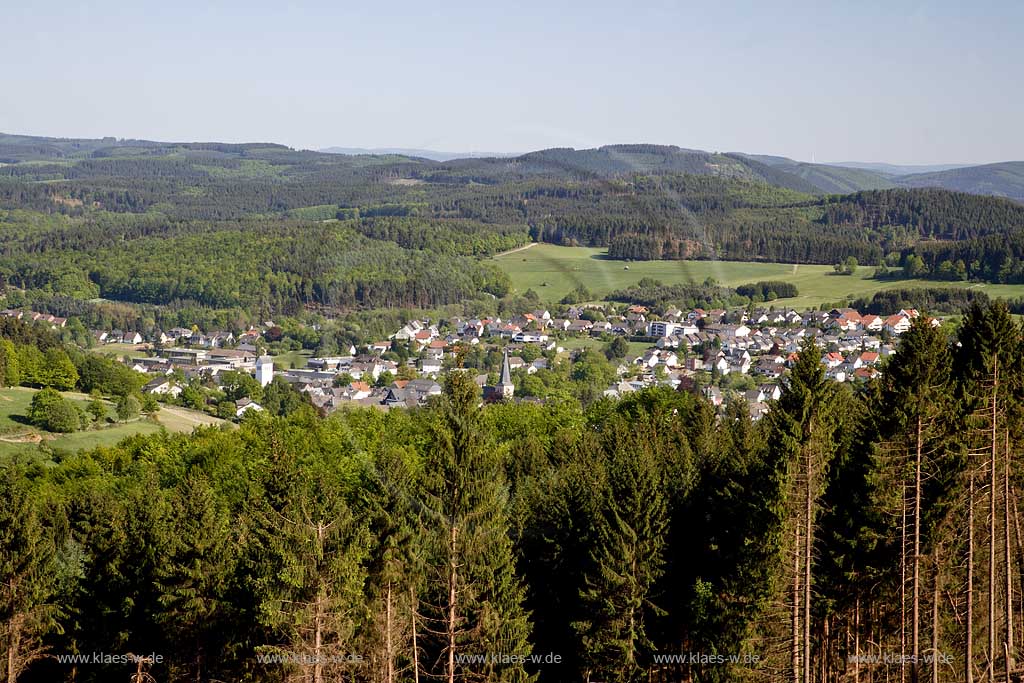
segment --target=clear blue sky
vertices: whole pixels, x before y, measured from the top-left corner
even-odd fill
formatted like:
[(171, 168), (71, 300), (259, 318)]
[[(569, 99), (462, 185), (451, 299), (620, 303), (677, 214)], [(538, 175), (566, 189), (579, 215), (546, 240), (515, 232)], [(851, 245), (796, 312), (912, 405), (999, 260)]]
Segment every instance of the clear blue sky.
[(897, 163), (986, 162), (1024, 158), (1024, 3), (1018, 1), (905, 2), (901, 0), (785, 1), (615, 2), (422, 2), (148, 0), (19, 2), (6, 0), (1, 15), (5, 67), (0, 70), (0, 132), (78, 137), (118, 136), (168, 140), (272, 141), (309, 149), (328, 146), (413, 147), (458, 151), (520, 151), (555, 146), (587, 147), (619, 142), (655, 142), (712, 150), (778, 154), (816, 161), (887, 161)]

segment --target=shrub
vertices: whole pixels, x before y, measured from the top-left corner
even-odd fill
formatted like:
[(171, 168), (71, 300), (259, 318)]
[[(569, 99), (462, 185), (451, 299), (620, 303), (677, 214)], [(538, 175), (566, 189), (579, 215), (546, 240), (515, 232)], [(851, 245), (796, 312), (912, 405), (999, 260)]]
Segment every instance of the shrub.
[(66, 433), (78, 430), (81, 426), (81, 414), (77, 407), (69, 401), (65, 399), (56, 391), (52, 389), (43, 389), (36, 393), (31, 402), (29, 413), (29, 418), (33, 425), (51, 432)]
[(141, 405), (138, 399), (130, 395), (119, 396), (116, 406), (117, 417), (122, 421), (127, 421), (138, 416), (141, 409)]

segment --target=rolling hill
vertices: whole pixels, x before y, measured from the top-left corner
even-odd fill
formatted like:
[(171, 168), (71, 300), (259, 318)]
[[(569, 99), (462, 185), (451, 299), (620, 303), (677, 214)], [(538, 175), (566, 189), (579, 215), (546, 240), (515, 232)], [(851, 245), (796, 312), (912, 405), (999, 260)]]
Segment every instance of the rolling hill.
[(824, 165), (853, 168), (873, 171), (890, 176), (902, 176), (923, 173), (931, 173), (967, 167), (974, 164), (950, 164), (916, 165), (893, 164), (877, 162), (824, 162)]
[[(765, 183), (808, 194), (843, 194), (867, 190), (933, 187), (1024, 201), (1024, 161), (961, 167), (947, 165), (909, 166), (855, 162), (846, 165), (805, 163), (781, 156), (711, 152), (668, 145), (642, 144), (618, 144), (589, 149), (555, 148), (540, 150), (516, 156), (451, 153), (416, 149), (371, 149), (331, 147), (321, 151), (296, 150), (275, 143), (220, 143), (164, 142), (116, 138), (82, 139), (0, 134), (0, 164), (65, 164), (91, 160), (136, 158), (177, 160), (203, 157), (222, 164), (225, 160), (262, 162), (278, 168), (298, 162), (313, 167), (353, 168), (391, 164), (405, 166), (397, 171), (427, 182), (489, 184), (532, 179), (584, 180), (622, 178), (638, 174), (694, 174)], [(49, 168), (50, 176), (36, 178), (44, 182), (56, 178), (57, 166)]]
[(835, 193), (847, 193), (865, 190), (886, 189), (898, 186), (890, 176), (869, 169), (800, 162), (784, 157), (760, 155), (739, 155), (768, 165), (775, 169), (800, 178), (815, 187), (818, 192)]
[(907, 187), (940, 187), (946, 189), (977, 194), (1006, 197), (1024, 203), (1024, 161), (1015, 161), (960, 168), (938, 172), (914, 174), (899, 178), (900, 185)]
[(394, 155), (415, 158), (427, 159), (441, 162), (467, 158), (503, 158), (517, 155), (509, 153), (487, 152), (451, 152), (413, 148), (357, 148), (333, 146), (318, 150), (323, 153), (347, 155)]

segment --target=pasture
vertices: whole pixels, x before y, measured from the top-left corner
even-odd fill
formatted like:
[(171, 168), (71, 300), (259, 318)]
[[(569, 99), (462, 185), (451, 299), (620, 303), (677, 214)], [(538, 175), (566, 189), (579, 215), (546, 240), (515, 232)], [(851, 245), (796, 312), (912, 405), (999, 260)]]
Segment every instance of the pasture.
[[(178, 407), (162, 407), (153, 420), (143, 417), (124, 423), (117, 422), (113, 403), (105, 400), (108, 421), (104, 425), (67, 434), (57, 434), (44, 431), (29, 424), (26, 418), (32, 398), (36, 390), (22, 387), (0, 388), (0, 460), (13, 455), (39, 453), (41, 445), (51, 449), (71, 452), (103, 446), (111, 446), (130, 436), (155, 433), (166, 427), (169, 431), (190, 432), (200, 424), (219, 424), (223, 421), (201, 413)], [(68, 392), (63, 395), (84, 410), (88, 403), (88, 397), (80, 393)]]
[(1024, 297), (1024, 285), (1000, 285), (920, 280), (872, 280), (874, 266), (862, 266), (851, 276), (836, 275), (832, 266), (749, 262), (699, 261), (622, 261), (605, 258), (606, 249), (539, 244), (528, 249), (500, 255), (493, 259), (510, 277), (516, 290), (520, 293), (533, 288), (546, 304), (553, 304), (582, 283), (600, 301), (610, 292), (634, 284), (644, 278), (653, 278), (667, 284), (705, 281), (709, 276), (722, 285), (733, 287), (762, 280), (790, 281), (798, 287), (799, 297), (778, 300), (779, 305), (810, 308), (871, 295), (880, 290), (902, 287), (971, 287), (985, 291), (990, 297), (1005, 298)]

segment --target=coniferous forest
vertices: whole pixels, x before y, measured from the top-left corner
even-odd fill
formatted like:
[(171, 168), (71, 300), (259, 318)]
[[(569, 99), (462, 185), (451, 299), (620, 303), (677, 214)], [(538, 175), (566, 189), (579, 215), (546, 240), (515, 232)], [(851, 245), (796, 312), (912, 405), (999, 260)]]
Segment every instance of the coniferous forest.
[(380, 308), (435, 308), (473, 299), (504, 296), (512, 288), (507, 276), (485, 258), (533, 242), (607, 248), (608, 258), (627, 260), (714, 259), (832, 265), (852, 258), (877, 270), (877, 277), (1008, 283), (1024, 283), (1024, 206), (1012, 200), (932, 188), (874, 189), (836, 196), (802, 178), (742, 155), (720, 155), (655, 145), (620, 145), (591, 150), (546, 150), (508, 159), (461, 159), (443, 163), (403, 156), (347, 156), (295, 150), (274, 144), (164, 143), (130, 140), (71, 140), (0, 135), (0, 287), (24, 291), (28, 303), (64, 316), (74, 307), (53, 297), (246, 313), (258, 319), (316, 309), (337, 313)]
[[(897, 285), (855, 305), (878, 315), (917, 306), (927, 313), (965, 313), (956, 326), (934, 327), (921, 315), (873, 380), (843, 384), (826, 379), (821, 349), (808, 336), (765, 416), (755, 422), (740, 401), (719, 411), (696, 386), (657, 387), (602, 399), (630, 345), (581, 352), (572, 365), (520, 379), (518, 402), (483, 402), (475, 374), (501, 364), (499, 350), (478, 348), (459, 357), (440, 394), (411, 409), (342, 408), (325, 417), (280, 377), (265, 387), (263, 412), (247, 414), (238, 427), (131, 436), (117, 445), (0, 461), (0, 662), (8, 683), (71, 681), (417, 683), (421, 681), (899, 683), (1021, 680), (1024, 631), (1024, 466), (1024, 330), (1006, 305), (975, 289), (900, 289)], [(835, 196), (806, 178), (749, 157), (647, 145), (537, 152), (512, 158), (436, 161), (404, 156), (339, 156), (271, 145), (0, 137), (0, 288), (6, 307), (68, 317), (58, 329), (0, 317), (0, 386), (34, 391), (27, 420), (55, 434), (76, 430), (86, 412), (59, 392), (109, 395), (126, 416), (148, 410), (133, 397), (147, 378), (96, 352), (90, 328), (156, 331), (177, 326), (244, 331), (257, 321), (277, 346), (328, 356), (393, 335), (417, 312), (453, 307), (459, 315), (518, 315), (543, 305), (535, 291), (520, 293), (488, 257), (535, 242), (606, 248), (609, 259), (732, 259), (874, 267), (876, 277), (1015, 283), (1024, 282), (1024, 207), (1009, 199), (924, 187), (888, 187)], [(740, 306), (798, 294), (792, 283), (763, 281), (732, 287), (642, 279), (607, 299), (636, 306)], [(229, 371), (222, 394), (234, 401), (252, 377)], [(566, 304), (590, 298), (582, 284)]]
[[(142, 671), (157, 681), (794, 681), (944, 681), (1017, 680), (1024, 627), (1024, 540), (1021, 520), (1024, 431), (1024, 332), (1002, 303), (973, 304), (953, 337), (919, 317), (878, 379), (857, 388), (825, 380), (819, 348), (808, 338), (772, 411), (755, 424), (741, 408), (718, 418), (704, 397), (664, 388), (644, 390), (617, 401), (486, 404), (468, 374), (450, 373), (443, 394), (424, 408), (405, 411), (344, 410), (324, 419), (303, 408), (286, 417), (254, 416), (235, 430), (209, 428), (187, 435), (158, 434), (57, 458), (52, 464), (13, 460), (0, 470), (0, 630), (7, 681), (114, 681)], [(94, 653), (145, 658), (94, 661)]]

